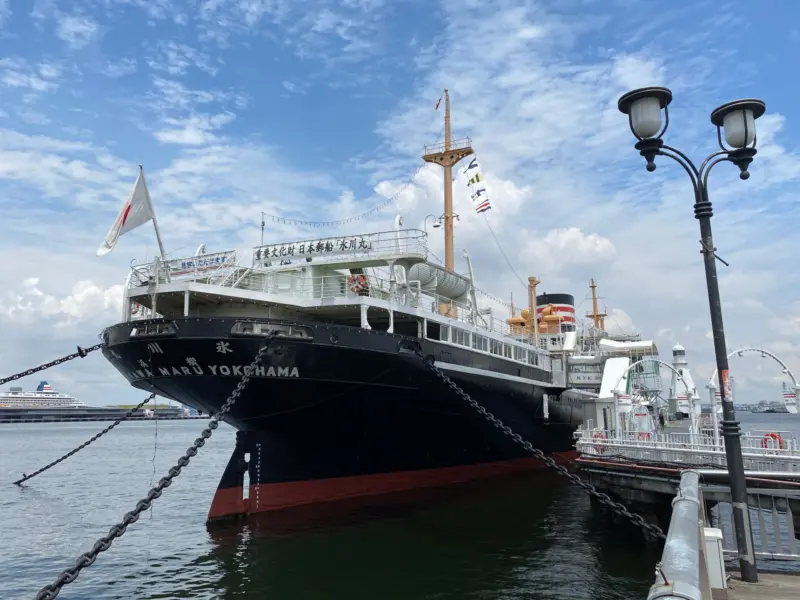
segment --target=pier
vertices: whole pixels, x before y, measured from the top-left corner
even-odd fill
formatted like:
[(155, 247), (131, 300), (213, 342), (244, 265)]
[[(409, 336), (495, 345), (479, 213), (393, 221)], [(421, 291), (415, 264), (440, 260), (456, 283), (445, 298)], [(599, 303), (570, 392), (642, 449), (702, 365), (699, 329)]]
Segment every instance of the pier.
[[(708, 512), (700, 474), (695, 471), (684, 471), (681, 475), (677, 493), (672, 500), (672, 514), (662, 557), (655, 569), (655, 580), (646, 600), (664, 599), (668, 600), (681, 598), (685, 600), (751, 600), (768, 598), (772, 600), (793, 600), (800, 597), (800, 575), (792, 575), (760, 572), (757, 583), (745, 583), (733, 575), (727, 576), (725, 560), (726, 552), (723, 547), (723, 530), (709, 526), (706, 516)], [(783, 559), (796, 561), (800, 566), (800, 559), (793, 534), (780, 530), (777, 518), (777, 511), (773, 508), (773, 543), (779, 548), (784, 544), (783, 533), (788, 533), (789, 546), (794, 550), (794, 555), (782, 555)], [(762, 545), (769, 534), (767, 527), (760, 530)]]

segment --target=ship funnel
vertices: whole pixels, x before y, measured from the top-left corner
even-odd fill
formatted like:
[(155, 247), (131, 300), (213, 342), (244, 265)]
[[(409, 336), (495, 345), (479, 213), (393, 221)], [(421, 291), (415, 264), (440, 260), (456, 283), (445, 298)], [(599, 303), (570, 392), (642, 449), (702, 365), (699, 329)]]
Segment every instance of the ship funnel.
[(539, 333), (548, 334), (575, 331), (576, 327), (575, 304), (574, 295), (558, 293), (550, 294), (546, 293), (536, 296), (536, 315)]

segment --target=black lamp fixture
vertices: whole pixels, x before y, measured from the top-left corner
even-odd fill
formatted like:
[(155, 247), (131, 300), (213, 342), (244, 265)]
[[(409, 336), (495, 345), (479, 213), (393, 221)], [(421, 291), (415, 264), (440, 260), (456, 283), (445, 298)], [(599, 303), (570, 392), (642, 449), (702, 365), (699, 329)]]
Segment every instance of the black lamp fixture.
[(725, 262), (716, 255), (710, 221), (713, 211), (708, 196), (708, 177), (712, 168), (721, 162), (730, 162), (739, 167), (741, 180), (749, 179), (749, 167), (757, 152), (756, 120), (766, 112), (764, 101), (750, 98), (732, 101), (713, 110), (709, 118), (716, 128), (720, 150), (709, 155), (698, 169), (684, 153), (664, 143), (662, 138), (669, 125), (669, 107), (673, 97), (669, 89), (662, 87), (646, 87), (626, 93), (618, 101), (618, 110), (628, 116), (630, 128), (637, 140), (635, 147), (645, 159), (647, 172), (656, 171), (655, 156), (666, 156), (678, 162), (690, 177), (693, 186), (695, 218), (699, 221), (701, 237), (700, 241), (704, 262), (714, 344), (723, 412), (722, 428), (730, 482), (734, 521), (741, 573), (744, 581), (753, 583), (758, 580), (748, 508), (747, 490), (742, 456), (739, 423), (736, 419), (729, 387), (729, 369), (716, 267), (716, 261)]

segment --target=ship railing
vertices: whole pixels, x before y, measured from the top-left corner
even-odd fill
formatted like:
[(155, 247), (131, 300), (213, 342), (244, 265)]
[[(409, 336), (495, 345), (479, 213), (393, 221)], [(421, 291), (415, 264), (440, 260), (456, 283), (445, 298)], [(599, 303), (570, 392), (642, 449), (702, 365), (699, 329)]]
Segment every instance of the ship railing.
[(459, 322), (473, 324), (482, 329), (503, 335), (508, 334), (508, 327), (503, 319), (475, 316), (469, 305), (445, 296), (423, 292), (419, 281), (412, 281), (402, 284), (367, 274), (362, 281), (358, 275), (327, 275), (312, 277), (298, 271), (276, 271), (251, 267), (237, 269), (219, 282), (218, 286), (259, 292), (296, 299), (313, 299), (322, 302), (329, 299), (343, 299), (358, 302), (361, 297), (373, 298), (428, 312), (447, 316)]
[[(583, 430), (576, 437), (576, 448), (582, 457), (601, 459), (615, 459), (646, 463), (671, 463), (679, 465), (712, 466), (726, 466), (724, 439), (721, 435), (717, 444), (711, 434), (695, 434), (644, 432), (615, 432), (597, 428)], [(777, 448), (762, 444), (763, 436), (742, 433), (742, 453), (746, 469), (754, 471), (775, 471), (800, 473), (800, 451), (795, 448)]]
[[(300, 271), (301, 262), (294, 271), (289, 268), (280, 271), (258, 266), (242, 266), (236, 264), (234, 251), (170, 261), (171, 264), (157, 262), (133, 266), (128, 287), (133, 288), (167, 283), (167, 267), (171, 272), (169, 281), (189, 281), (222, 287), (255, 291), (297, 298), (311, 298), (321, 300), (341, 298), (355, 300), (364, 296), (391, 302), (432, 313), (448, 316), (452, 319), (504, 336), (511, 335), (511, 330), (504, 318), (483, 311), (479, 314), (467, 304), (439, 294), (423, 292), (419, 281), (411, 280), (404, 284), (394, 281), (394, 289), (389, 279), (364, 273), (365, 285), (359, 288), (358, 275), (339, 274), (311, 277)], [(151, 311), (143, 309), (132, 318), (152, 318)], [(198, 265), (197, 260), (205, 258), (206, 262)]]
[(158, 260), (144, 264), (132, 265), (128, 286), (133, 288), (163, 283), (170, 281), (194, 281), (214, 284), (224, 279), (237, 268), (236, 251), (226, 251), (217, 253), (193, 256), (168, 260)]
[(399, 258), (413, 258), (417, 260), (427, 260), (427, 232), (415, 229), (401, 229), (392, 231), (304, 240), (258, 246), (253, 248), (252, 257), (252, 267), (264, 267), (277, 265), (286, 266), (293, 264), (304, 265), (310, 261), (315, 264), (338, 263), (351, 263), (355, 265), (362, 261), (387, 260), (395, 260)]
[[(446, 150), (445, 142), (440, 142), (438, 143), (424, 146), (423, 151), (423, 156), (431, 155), (440, 153)], [(449, 150), (459, 150), (469, 148), (471, 147), (471, 138), (466, 137), (453, 140), (450, 143)]]

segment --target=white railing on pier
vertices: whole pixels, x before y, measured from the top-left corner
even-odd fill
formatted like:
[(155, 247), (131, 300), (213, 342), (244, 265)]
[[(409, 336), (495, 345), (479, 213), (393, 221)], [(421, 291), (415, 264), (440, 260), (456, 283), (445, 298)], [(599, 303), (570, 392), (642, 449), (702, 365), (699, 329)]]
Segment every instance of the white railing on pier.
[[(797, 540), (795, 514), (800, 508), (800, 489), (782, 489), (748, 488), (748, 504), (755, 554), (757, 558), (782, 561), (795, 561), (800, 568), (800, 544)], [(714, 526), (722, 531), (723, 539), (723, 550), (726, 557), (738, 557), (729, 487), (710, 484), (703, 484), (703, 494), (709, 499), (713, 498), (718, 502), (710, 511)]]
[[(726, 466), (724, 439), (721, 435), (719, 443), (715, 443), (712, 432), (706, 430), (698, 434), (685, 433), (613, 432), (600, 429), (585, 428), (576, 432), (576, 448), (581, 458), (623, 460), (642, 463), (667, 463), (682, 468), (689, 466)], [(742, 453), (746, 470), (764, 472), (770, 471), (779, 472), (800, 473), (800, 449), (794, 433), (782, 431), (753, 431), (741, 433)]]
[[(730, 490), (727, 486), (701, 485), (699, 472), (688, 470), (682, 472), (678, 491), (672, 503), (672, 514), (661, 559), (655, 570), (655, 581), (649, 592), (647, 600), (671, 600), (681, 598), (685, 600), (711, 600), (717, 597), (726, 597), (727, 582), (725, 558), (738, 558), (730, 502)], [(753, 535), (753, 548), (756, 559), (788, 562), (796, 570), (800, 565), (800, 545), (797, 540), (793, 514), (800, 502), (800, 490), (767, 490), (756, 488), (748, 488), (749, 519)], [(706, 522), (710, 512), (713, 523)], [(705, 510), (707, 505), (712, 507), (710, 511)]]

